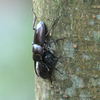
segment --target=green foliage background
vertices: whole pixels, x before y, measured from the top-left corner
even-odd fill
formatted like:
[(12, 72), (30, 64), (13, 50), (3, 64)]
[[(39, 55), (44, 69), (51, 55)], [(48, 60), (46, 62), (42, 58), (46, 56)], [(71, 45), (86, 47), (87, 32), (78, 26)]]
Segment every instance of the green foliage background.
[(34, 100), (35, 98), (35, 87), (33, 66), (32, 55), (32, 45), (31, 45), (33, 38), (33, 32), (32, 27), (33, 19), (33, 15), (31, 11), (32, 5), (32, 1), (30, 0), (3, 0), (1, 1), (0, 2), (0, 100)]

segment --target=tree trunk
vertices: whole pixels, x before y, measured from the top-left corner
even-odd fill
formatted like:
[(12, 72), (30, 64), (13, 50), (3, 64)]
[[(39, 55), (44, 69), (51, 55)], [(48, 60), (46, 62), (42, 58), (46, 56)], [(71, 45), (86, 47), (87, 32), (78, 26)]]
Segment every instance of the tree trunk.
[(52, 43), (50, 49), (54, 51), (54, 53), (57, 57), (62, 56), (62, 58), (58, 59), (60, 60), (64, 63), (61, 63), (58, 61), (56, 65), (55, 64), (55, 68), (59, 69), (64, 74), (60, 75), (58, 71), (54, 70), (53, 73), (53, 87), (50, 87), (51, 84), (49, 80), (45, 80), (40, 78), (36, 76), (36, 100), (99, 100), (100, 98), (100, 54), (100, 43), (99, 45), (100, 39), (100, 1), (98, 0), (34, 0), (33, 3), (34, 12), (36, 13), (37, 17), (36, 23), (35, 26), (36, 28), (36, 24), (40, 21), (43, 21), (46, 25), (48, 30), (50, 28), (51, 24), (51, 22), (52, 24), (57, 17), (58, 19), (50, 34), (49, 39), (51, 41), (66, 36), (67, 38), (61, 41), (55, 42), (57, 43)]

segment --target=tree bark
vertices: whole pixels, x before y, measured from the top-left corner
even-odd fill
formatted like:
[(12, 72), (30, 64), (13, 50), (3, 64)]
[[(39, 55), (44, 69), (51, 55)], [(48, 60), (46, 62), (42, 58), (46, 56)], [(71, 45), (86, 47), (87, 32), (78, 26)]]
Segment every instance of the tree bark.
[(58, 20), (52, 30), (49, 37), (49, 41), (51, 41), (66, 36), (67, 38), (61, 41), (55, 42), (57, 43), (52, 43), (50, 49), (55, 52), (53, 53), (57, 56), (61, 56), (63, 57), (59, 59), (64, 63), (60, 63), (59, 60), (55, 66), (55, 68), (56, 68), (63, 72), (63, 75), (59, 74), (60, 73), (54, 70), (53, 73), (53, 87), (50, 87), (51, 84), (49, 80), (45, 80), (40, 78), (36, 76), (36, 100), (99, 100), (100, 96), (100, 1), (98, 0), (34, 0), (33, 3), (34, 12), (36, 13), (37, 17), (36, 23), (35, 26), (39, 21), (43, 21), (46, 25), (48, 30), (50, 28), (51, 24), (51, 22), (52, 24), (57, 17), (59, 19)]

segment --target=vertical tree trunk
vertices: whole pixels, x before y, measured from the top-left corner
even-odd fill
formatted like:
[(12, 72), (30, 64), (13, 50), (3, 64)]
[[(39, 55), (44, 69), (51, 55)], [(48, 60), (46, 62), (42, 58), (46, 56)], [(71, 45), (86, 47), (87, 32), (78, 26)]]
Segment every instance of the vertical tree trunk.
[(55, 67), (59, 69), (64, 74), (62, 75), (58, 73), (60, 72), (54, 71), (53, 74), (54, 75), (53, 82), (53, 86), (51, 89), (50, 85), (50, 81), (39, 78), (36, 75), (36, 100), (99, 100), (100, 98), (100, 1), (98, 0), (34, 0), (33, 3), (33, 7), (37, 17), (36, 25), (39, 21), (44, 21), (48, 29), (50, 28), (52, 22), (57, 18), (58, 18), (58, 20), (53, 28), (51, 32), (50, 41), (59, 38), (66, 36), (67, 36), (67, 39), (60, 41), (56, 43), (52, 43), (51, 48), (51, 50), (54, 50), (56, 55), (58, 56), (62, 56), (61, 61), (63, 61), (63, 63), (57, 62), (56, 66)]

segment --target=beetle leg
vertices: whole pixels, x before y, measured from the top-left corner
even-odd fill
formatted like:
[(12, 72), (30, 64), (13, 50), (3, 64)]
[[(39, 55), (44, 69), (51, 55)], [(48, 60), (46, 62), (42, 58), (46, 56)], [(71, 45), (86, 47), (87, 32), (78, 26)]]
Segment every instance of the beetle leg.
[(49, 72), (49, 77), (52, 85), (52, 77), (51, 72)]
[(63, 62), (58, 59), (62, 57), (60, 56), (55, 58), (60, 62), (61, 63)]
[(51, 76), (49, 76), (50, 78), (51, 83), (52, 85), (52, 80)]
[(64, 74), (62, 73), (57, 69), (57, 68), (53, 68), (56, 70), (61, 74)]
[(45, 63), (41, 62), (42, 64), (46, 66), (47, 70), (50, 71), (48, 67)]
[[(54, 62), (50, 65), (53, 65), (56, 61), (60, 61), (58, 62), (63, 63), (58, 59), (62, 57), (61, 56), (57, 57), (53, 54), (54, 58)], [(48, 49), (45, 50), (47, 51), (51, 52), (50, 51), (49, 47)]]
[(54, 59), (54, 62), (51, 64), (49, 65), (51, 66), (55, 64), (56, 62), (57, 60), (58, 62), (58, 59)]
[(34, 13), (35, 16), (33, 24), (33, 30), (35, 30), (34, 26), (35, 26), (36, 19), (36, 15), (34, 11), (33, 12), (33, 7), (32, 9), (33, 14)]
[(37, 75), (36, 66), (36, 61), (34, 61), (34, 67), (36, 75), (39, 77), (38, 73)]
[(52, 43), (56, 42), (60, 40), (66, 39), (68, 37), (62, 37), (64, 38), (60, 38), (50, 42), (47, 44), (50, 45)]
[(48, 35), (55, 24), (57, 19), (56, 19), (52, 25), (51, 26), (49, 30), (45, 36), (49, 36)]
[(59, 61), (61, 63), (63, 62), (58, 59), (61, 57), (56, 57), (55, 55), (54, 62), (50, 65), (52, 65), (57, 61)]
[(47, 46), (47, 42), (43, 42), (46, 44)]

